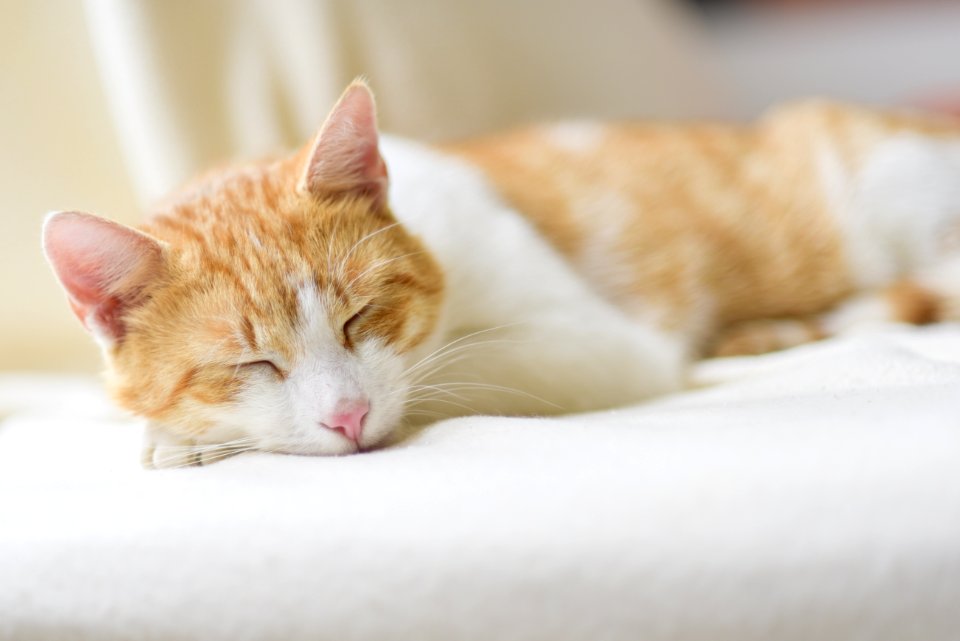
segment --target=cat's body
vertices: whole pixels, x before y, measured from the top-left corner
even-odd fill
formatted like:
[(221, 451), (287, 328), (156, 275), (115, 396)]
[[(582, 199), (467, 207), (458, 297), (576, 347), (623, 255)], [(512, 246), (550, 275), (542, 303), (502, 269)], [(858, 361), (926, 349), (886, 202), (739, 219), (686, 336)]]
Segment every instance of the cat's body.
[[(956, 249), (946, 246), (950, 232), (960, 233), (960, 127), (929, 118), (902, 116), (818, 101), (800, 103), (775, 110), (754, 126), (700, 125), (635, 125), (603, 126), (594, 123), (540, 127), (452, 148), (481, 167), (510, 202), (521, 210), (597, 291), (637, 321), (647, 321), (683, 336), (693, 355), (711, 349), (724, 330), (758, 319), (805, 319), (831, 309), (855, 294), (878, 290), (929, 269), (937, 270)], [(910, 314), (894, 314), (898, 319), (914, 321)]]
[(682, 388), (686, 365), (703, 354), (763, 351), (830, 335), (864, 320), (932, 321), (955, 314), (960, 288), (960, 126), (814, 102), (779, 111), (755, 127), (568, 124), (533, 128), (496, 137), (437, 148), (376, 135), (369, 92), (353, 84), (313, 144), (295, 157), (216, 172), (163, 205), (139, 233), (85, 215), (68, 213), (52, 216), (45, 234), (46, 249), (80, 319), (98, 336), (108, 357), (111, 386), (122, 405), (151, 420), (147, 464), (179, 465), (249, 448), (313, 454), (350, 452), (379, 443), (403, 421), (467, 413), (532, 414), (580, 411), (630, 403)]

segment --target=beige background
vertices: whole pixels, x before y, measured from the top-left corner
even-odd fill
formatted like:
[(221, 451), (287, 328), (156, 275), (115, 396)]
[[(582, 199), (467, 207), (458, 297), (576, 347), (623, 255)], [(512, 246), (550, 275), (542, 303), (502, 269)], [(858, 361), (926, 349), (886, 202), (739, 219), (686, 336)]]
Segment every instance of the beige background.
[(85, 27), (82, 5), (68, 0), (1, 0), (0, 5), (0, 227), (0, 369), (48, 368), (91, 370), (97, 366), (98, 353), (71, 314), (40, 253), (40, 226), (46, 211), (70, 208), (98, 211), (115, 218), (130, 221), (137, 219), (137, 202), (125, 170), (95, 66)]

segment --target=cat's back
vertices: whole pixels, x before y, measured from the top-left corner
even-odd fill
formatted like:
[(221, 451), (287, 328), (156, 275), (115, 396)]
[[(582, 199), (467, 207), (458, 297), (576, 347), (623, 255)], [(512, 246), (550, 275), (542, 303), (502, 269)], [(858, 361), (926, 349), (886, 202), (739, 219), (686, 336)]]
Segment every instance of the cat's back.
[(833, 304), (854, 290), (855, 280), (845, 252), (843, 232), (826, 185), (832, 164), (853, 173), (881, 140), (903, 131), (931, 136), (956, 135), (955, 125), (813, 99), (776, 108), (752, 125), (672, 123), (668, 124), (575, 122), (536, 126), (447, 146), (447, 150), (480, 167), (502, 196), (523, 213), (603, 294), (627, 309), (645, 313), (681, 329), (698, 329), (705, 313), (721, 324), (751, 318), (808, 314)]
[(842, 270), (826, 268), (821, 277), (807, 273), (806, 280), (817, 295), (803, 293), (788, 300), (778, 299), (774, 287), (807, 267), (804, 258), (813, 252), (835, 267), (842, 260), (819, 194), (796, 187), (816, 179), (810, 138), (800, 133), (811, 128), (815, 109), (799, 107), (777, 114), (758, 126), (718, 124), (566, 123), (538, 126), (454, 145), (448, 149), (481, 167), (502, 195), (526, 215), (541, 232), (609, 298), (629, 309), (655, 308), (658, 321), (691, 330), (699, 323), (696, 311), (705, 307), (727, 322), (741, 315), (768, 315), (805, 312), (802, 301), (844, 295), (849, 284), (834, 275)]

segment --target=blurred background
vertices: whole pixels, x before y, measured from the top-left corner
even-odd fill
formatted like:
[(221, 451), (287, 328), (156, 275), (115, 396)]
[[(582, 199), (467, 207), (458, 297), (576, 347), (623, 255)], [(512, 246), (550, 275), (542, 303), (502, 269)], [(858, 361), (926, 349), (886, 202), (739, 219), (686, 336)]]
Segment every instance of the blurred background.
[(38, 248), (41, 222), (46, 211), (75, 208), (134, 224), (153, 201), (204, 166), (232, 157), (256, 155), (298, 145), (312, 134), (343, 87), (357, 74), (367, 75), (378, 97), (383, 129), (429, 140), (467, 135), (535, 120), (573, 117), (749, 120), (771, 104), (799, 96), (819, 95), (884, 105), (909, 105), (957, 111), (960, 99), (960, 3), (925, 0), (607, 0), (450, 2), (446, 0), (210, 0), (202, 3), (189, 0), (0, 0), (0, 353), (0, 370), (96, 371), (98, 353), (69, 310)]

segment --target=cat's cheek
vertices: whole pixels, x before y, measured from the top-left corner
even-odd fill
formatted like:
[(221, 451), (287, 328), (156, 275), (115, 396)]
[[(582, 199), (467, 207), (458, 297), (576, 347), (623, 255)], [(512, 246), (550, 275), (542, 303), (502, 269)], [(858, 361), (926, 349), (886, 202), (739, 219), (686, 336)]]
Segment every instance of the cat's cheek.
[(196, 436), (204, 440), (220, 442), (246, 437), (249, 433), (245, 426), (249, 424), (249, 407), (241, 401), (242, 391), (230, 400), (222, 403), (212, 404), (200, 403), (196, 401), (185, 403), (181, 410), (184, 416), (188, 418), (196, 418), (202, 420), (207, 426), (205, 430)]
[(294, 413), (287, 382), (264, 372), (263, 376), (252, 378), (228, 409), (224, 408), (223, 421), (237, 425), (247, 437), (256, 440), (258, 443), (277, 440), (277, 436), (285, 436), (294, 421)]
[(405, 366), (404, 359), (393, 347), (382, 340), (369, 340), (358, 346), (356, 351), (363, 375), (363, 384), (369, 395), (371, 409), (365, 423), (361, 442), (363, 448), (371, 447), (381, 442), (395, 430), (401, 422), (408, 394), (407, 390), (408, 386), (404, 380)]
[(257, 447), (262, 436), (276, 430), (276, 425), (289, 421), (289, 405), (277, 377), (265, 367), (247, 370), (232, 368), (225, 374), (218, 372), (205, 377), (208, 382), (215, 382), (221, 378), (233, 380), (228, 393), (211, 393), (218, 385), (198, 385), (192, 387), (184, 393), (160, 415), (152, 416), (153, 420), (174, 435), (204, 444), (219, 444), (231, 442)]

